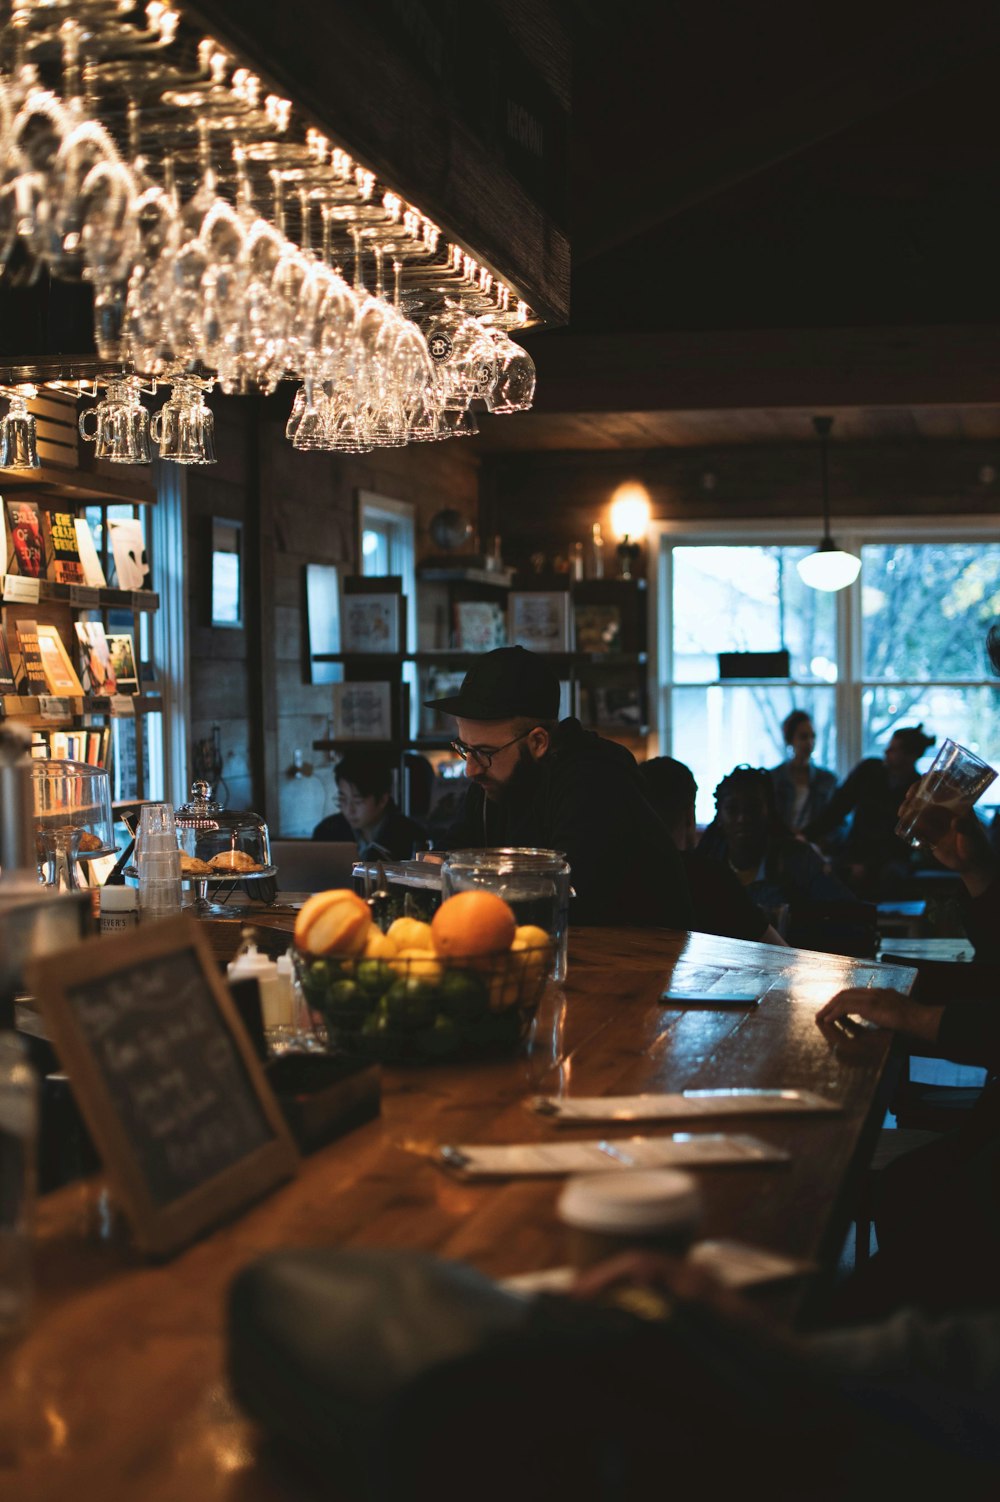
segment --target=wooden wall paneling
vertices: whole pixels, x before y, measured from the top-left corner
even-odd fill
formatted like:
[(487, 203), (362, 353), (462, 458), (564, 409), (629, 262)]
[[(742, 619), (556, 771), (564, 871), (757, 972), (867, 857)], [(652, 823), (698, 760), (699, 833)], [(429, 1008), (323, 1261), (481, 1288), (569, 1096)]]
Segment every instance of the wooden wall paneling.
[[(568, 207), (570, 116), (568, 101), (571, 48), (557, 9), (545, 0), (483, 0), (471, 9), (460, 0), (439, 0), (432, 6), (388, 0), (299, 0), (294, 27), (266, 0), (244, 0), (238, 8), (213, 0), (198, 0), (189, 13), (223, 41), (238, 48), (275, 91), (296, 101), (303, 114), (432, 217), (453, 238), (506, 280), (549, 322), (566, 322), (569, 309)], [(530, 10), (544, 14), (545, 66), (539, 63), (542, 34)], [(469, 70), (475, 70), (476, 88), (467, 87)], [(522, 12), (516, 28), (506, 18)]]

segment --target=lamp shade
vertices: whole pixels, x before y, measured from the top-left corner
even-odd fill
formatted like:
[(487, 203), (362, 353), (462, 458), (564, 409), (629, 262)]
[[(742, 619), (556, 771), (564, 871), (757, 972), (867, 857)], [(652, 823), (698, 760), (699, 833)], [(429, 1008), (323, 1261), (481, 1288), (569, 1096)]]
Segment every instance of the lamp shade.
[(797, 562), (797, 569), (802, 580), (808, 587), (827, 592), (834, 592), (847, 587), (857, 579), (861, 569), (861, 560), (855, 555), (837, 549), (831, 537), (827, 535), (823, 539), (818, 549)]

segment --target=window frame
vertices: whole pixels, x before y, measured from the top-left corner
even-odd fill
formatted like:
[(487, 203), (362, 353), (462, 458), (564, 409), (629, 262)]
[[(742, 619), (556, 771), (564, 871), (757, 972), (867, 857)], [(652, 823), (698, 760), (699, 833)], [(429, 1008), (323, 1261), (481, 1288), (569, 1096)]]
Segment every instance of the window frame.
[[(673, 667), (672, 600), (673, 596), (673, 546), (798, 546), (819, 541), (822, 528), (818, 518), (773, 518), (733, 523), (725, 520), (652, 521), (647, 535), (649, 612), (651, 626), (648, 683), (652, 730), (649, 755), (671, 754)], [(842, 777), (862, 758), (863, 722), (862, 697), (866, 688), (882, 686), (882, 680), (862, 678), (861, 643), (862, 624), (861, 589), (854, 585), (836, 594), (836, 634), (838, 678), (834, 686), (838, 776)], [(858, 554), (865, 544), (981, 543), (995, 546), (998, 539), (987, 518), (962, 515), (947, 519), (899, 517), (833, 519), (832, 531), (839, 547)], [(986, 676), (976, 680), (920, 680), (952, 687), (996, 686), (997, 681)]]

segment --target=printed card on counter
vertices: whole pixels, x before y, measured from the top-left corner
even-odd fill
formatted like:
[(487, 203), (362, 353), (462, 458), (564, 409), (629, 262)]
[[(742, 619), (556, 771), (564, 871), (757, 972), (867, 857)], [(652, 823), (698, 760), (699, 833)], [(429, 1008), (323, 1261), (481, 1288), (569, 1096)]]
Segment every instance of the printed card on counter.
[(646, 1094), (631, 1096), (583, 1097), (558, 1097), (536, 1096), (525, 1102), (528, 1109), (562, 1123), (577, 1123), (583, 1121), (636, 1121), (709, 1117), (727, 1115), (835, 1112), (841, 1109), (838, 1104), (805, 1089), (721, 1088), (717, 1089), (693, 1089), (671, 1094)]
[[(741, 1242), (721, 1239), (696, 1242), (687, 1255), (688, 1261), (710, 1273), (720, 1284), (731, 1289), (742, 1289), (805, 1275), (815, 1271), (815, 1264), (806, 1260), (793, 1258)], [(517, 1275), (501, 1280), (500, 1286), (509, 1292), (528, 1297), (543, 1293), (566, 1293), (572, 1288), (577, 1276), (575, 1269), (567, 1265)]]
[(789, 1161), (789, 1154), (749, 1135), (676, 1133), (671, 1136), (654, 1138), (634, 1137), (614, 1141), (597, 1140), (550, 1144), (473, 1145), (443, 1146), (437, 1150), (436, 1161), (466, 1177), (502, 1177), (545, 1176), (597, 1171), (642, 1168), (756, 1165)]

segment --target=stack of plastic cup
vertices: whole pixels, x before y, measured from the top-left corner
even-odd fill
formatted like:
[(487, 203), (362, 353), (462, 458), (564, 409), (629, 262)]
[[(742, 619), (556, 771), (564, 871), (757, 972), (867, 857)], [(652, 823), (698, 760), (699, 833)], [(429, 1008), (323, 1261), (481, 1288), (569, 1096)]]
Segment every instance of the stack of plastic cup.
[(136, 842), (136, 866), (138, 878), (140, 922), (179, 914), (181, 910), (181, 858), (176, 833), (173, 807), (165, 802), (143, 805)]

